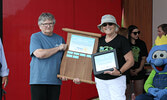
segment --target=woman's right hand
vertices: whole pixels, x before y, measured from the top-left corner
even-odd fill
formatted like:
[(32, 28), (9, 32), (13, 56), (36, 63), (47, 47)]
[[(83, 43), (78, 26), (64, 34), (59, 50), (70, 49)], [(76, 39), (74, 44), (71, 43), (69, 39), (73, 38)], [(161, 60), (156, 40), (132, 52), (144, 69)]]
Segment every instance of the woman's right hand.
[(73, 81), (75, 84), (80, 84), (81, 82), (79, 78), (74, 78)]

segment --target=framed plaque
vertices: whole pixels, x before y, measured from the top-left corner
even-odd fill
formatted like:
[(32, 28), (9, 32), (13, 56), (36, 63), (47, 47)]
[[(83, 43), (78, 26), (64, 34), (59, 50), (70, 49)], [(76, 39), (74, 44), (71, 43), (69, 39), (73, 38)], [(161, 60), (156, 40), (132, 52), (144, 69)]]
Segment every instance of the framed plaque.
[(64, 77), (70, 80), (72, 80), (76, 78), (79, 78), (81, 82), (87, 83), (90, 84), (95, 84), (95, 83), (92, 78), (92, 67), (91, 54), (96, 53), (98, 44), (98, 38), (101, 37), (101, 34), (88, 32), (84, 31), (76, 30), (67, 28), (63, 28), (62, 30), (67, 32), (67, 42), (66, 42), (68, 46), (67, 50), (64, 53), (63, 58), (61, 64), (60, 70), (60, 74), (59, 74), (56, 76), (60, 78)]
[(93, 54), (92, 53), (91, 60), (92, 58), (93, 69), (94, 75), (100, 74), (104, 72), (105, 71), (112, 71), (114, 67), (117, 69), (119, 69), (117, 58), (116, 51), (114, 48), (113, 50), (102, 52), (97, 53)]

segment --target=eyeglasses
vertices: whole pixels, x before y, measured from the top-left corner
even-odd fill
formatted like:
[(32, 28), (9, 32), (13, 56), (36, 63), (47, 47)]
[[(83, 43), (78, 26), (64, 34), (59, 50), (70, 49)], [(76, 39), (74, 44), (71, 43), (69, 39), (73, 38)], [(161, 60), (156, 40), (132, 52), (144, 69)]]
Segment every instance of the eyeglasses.
[(131, 32), (135, 35), (140, 34), (140, 31), (136, 32)]
[(53, 23), (43, 23), (40, 25), (47, 26), (53, 26), (55, 24)]
[(102, 26), (105, 27), (108, 25), (111, 26), (114, 24), (112, 23), (103, 23)]

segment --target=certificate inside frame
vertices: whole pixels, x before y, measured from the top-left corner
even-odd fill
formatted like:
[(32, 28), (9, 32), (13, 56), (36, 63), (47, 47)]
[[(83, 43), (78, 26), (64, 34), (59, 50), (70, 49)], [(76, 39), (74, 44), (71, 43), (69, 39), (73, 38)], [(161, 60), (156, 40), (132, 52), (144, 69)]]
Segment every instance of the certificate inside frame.
[(112, 50), (103, 52), (99, 52), (94, 54), (92, 54), (91, 59), (92, 59), (93, 69), (94, 75), (98, 75), (99, 74), (104, 73), (104, 71), (113, 71), (113, 68), (116, 67), (116, 69), (119, 69), (118, 62), (117, 58), (116, 51), (115, 49)]
[(83, 36), (81, 35), (72, 34), (71, 37), (69, 48), (70, 52), (71, 51), (79, 52), (87, 54), (92, 54), (93, 52), (95, 42), (95, 38)]

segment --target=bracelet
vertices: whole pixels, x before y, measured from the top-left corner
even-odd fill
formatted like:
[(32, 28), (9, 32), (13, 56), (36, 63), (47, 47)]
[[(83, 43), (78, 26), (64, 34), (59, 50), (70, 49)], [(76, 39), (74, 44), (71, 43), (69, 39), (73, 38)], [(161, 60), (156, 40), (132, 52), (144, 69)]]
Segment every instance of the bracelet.
[(120, 70), (118, 70), (120, 73), (119, 77), (120, 75), (121, 77), (122, 73)]

